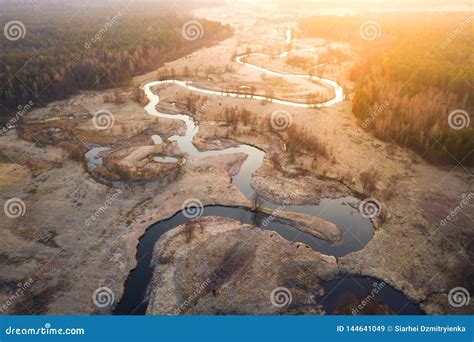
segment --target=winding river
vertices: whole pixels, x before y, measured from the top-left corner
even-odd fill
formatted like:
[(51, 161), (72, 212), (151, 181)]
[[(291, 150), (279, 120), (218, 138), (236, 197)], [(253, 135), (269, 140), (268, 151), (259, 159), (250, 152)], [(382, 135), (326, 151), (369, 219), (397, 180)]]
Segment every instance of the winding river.
[[(334, 223), (343, 231), (342, 240), (334, 245), (298, 230), (276, 220), (267, 220), (265, 225), (260, 224), (269, 214), (256, 213), (247, 208), (220, 206), (221, 205), (203, 207), (203, 216), (217, 216), (231, 218), (247, 224), (255, 224), (264, 229), (275, 231), (290, 241), (302, 242), (319, 252), (338, 257), (362, 249), (372, 237), (374, 229), (372, 222), (361, 215), (356, 209), (360, 200), (351, 196), (333, 199), (322, 199), (318, 205), (299, 205), (293, 204), (282, 206), (261, 197), (262, 207), (271, 211), (275, 209), (312, 215)], [(245, 153), (247, 157), (237, 174), (233, 177), (232, 182), (250, 201), (256, 194), (251, 184), (252, 175), (263, 163), (265, 152), (255, 147), (243, 144), (221, 150), (201, 151), (193, 143), (193, 139), (198, 133), (199, 127), (190, 116), (183, 114), (170, 114), (157, 111), (161, 98), (154, 91), (165, 85), (173, 84), (192, 91), (214, 96), (225, 96), (268, 101), (282, 105), (307, 108), (330, 106), (344, 100), (343, 88), (333, 80), (301, 74), (286, 74), (269, 70), (244, 61), (247, 56), (264, 54), (247, 54), (236, 57), (236, 62), (268, 74), (284, 77), (311, 78), (319, 81), (333, 88), (335, 96), (328, 101), (314, 105), (256, 95), (251, 96), (238, 93), (217, 91), (194, 86), (191, 81), (171, 80), (153, 81), (143, 86), (143, 90), (149, 101), (144, 110), (149, 114), (157, 117), (183, 121), (186, 126), (185, 135), (173, 135), (167, 140), (176, 142), (184, 153), (195, 158), (205, 158), (238, 153)], [(180, 211), (172, 217), (157, 223), (150, 227), (140, 239), (136, 257), (138, 266), (131, 271), (125, 285), (124, 294), (113, 314), (145, 314), (148, 300), (147, 295), (153, 271), (151, 262), (154, 245), (163, 234), (176, 226), (186, 223), (189, 219)], [(96, 153), (90, 153), (88, 160), (92, 167), (101, 162)], [(173, 162), (173, 159), (157, 157), (156, 162)], [(161, 141), (160, 136), (154, 136), (153, 141)], [(278, 55), (283, 58), (288, 52)]]

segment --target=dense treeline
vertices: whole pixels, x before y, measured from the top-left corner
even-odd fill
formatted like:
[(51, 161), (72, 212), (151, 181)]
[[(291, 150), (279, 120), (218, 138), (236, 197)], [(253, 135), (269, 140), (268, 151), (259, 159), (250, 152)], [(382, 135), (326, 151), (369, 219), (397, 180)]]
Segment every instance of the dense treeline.
[[(373, 40), (363, 40), (360, 31), (361, 25), (369, 19), (360, 17), (336, 18), (321, 17), (304, 20), (299, 24), (304, 35), (316, 35), (338, 40), (346, 40), (351, 42), (358, 56), (357, 61), (351, 73), (351, 77), (357, 84), (353, 102), (353, 113), (361, 119), (363, 128), (372, 132), (379, 138), (390, 141), (395, 140), (400, 144), (411, 148), (432, 162), (474, 165), (474, 135), (472, 115), (474, 104), (472, 86), (474, 82), (473, 18), (469, 13), (461, 14), (385, 15), (379, 16), (374, 20), (379, 26), (380, 37)], [(461, 110), (453, 117), (449, 126), (449, 114), (456, 110)], [(459, 120), (456, 125), (455, 116)]]
[(182, 26), (191, 18), (181, 18), (172, 13), (154, 12), (143, 13), (138, 10), (113, 10), (109, 9), (95, 9), (87, 14), (81, 13), (75, 16), (61, 11), (36, 12), (25, 16), (25, 12), (13, 13), (0, 17), (0, 28), (13, 20), (20, 20), (26, 29), (24, 38), (10, 41), (4, 34), (0, 38), (0, 115), (5, 115), (31, 100), (37, 106), (66, 97), (80, 90), (97, 89), (127, 85), (135, 75), (154, 70), (166, 61), (172, 60), (189, 53), (197, 48), (226, 37), (231, 33), (230, 27), (204, 20), (199, 20), (202, 30), (202, 37), (194, 40), (183, 39)]

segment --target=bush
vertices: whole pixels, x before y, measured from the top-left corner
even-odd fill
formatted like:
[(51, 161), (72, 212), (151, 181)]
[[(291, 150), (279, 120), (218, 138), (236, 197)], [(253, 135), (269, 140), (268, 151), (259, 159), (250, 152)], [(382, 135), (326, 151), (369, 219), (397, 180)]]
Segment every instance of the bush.
[(362, 184), (363, 192), (364, 194), (369, 196), (374, 193), (376, 189), (376, 185), (378, 181), (379, 176), (376, 170), (372, 169), (371, 170), (365, 171), (360, 174), (360, 180)]

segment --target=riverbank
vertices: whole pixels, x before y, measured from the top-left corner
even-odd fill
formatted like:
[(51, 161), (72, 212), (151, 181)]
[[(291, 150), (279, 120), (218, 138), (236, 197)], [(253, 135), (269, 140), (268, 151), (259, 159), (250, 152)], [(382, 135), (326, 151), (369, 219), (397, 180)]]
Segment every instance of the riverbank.
[[(281, 149), (282, 140), (274, 134), (258, 136), (249, 127), (241, 126), (235, 131), (229, 130), (221, 118), (225, 107), (239, 106), (258, 113), (264, 123), (275, 110), (288, 109), (274, 103), (263, 103), (250, 99), (208, 97), (193, 115), (201, 127), (195, 141), (201, 141), (204, 149), (207, 142), (227, 139), (257, 146), (280, 157), (280, 168), (275, 168), (273, 162), (266, 160), (264, 166), (252, 180), (259, 193), (268, 194), (278, 203), (294, 190), (301, 200), (316, 203), (327, 197), (337, 197), (345, 193), (363, 193), (363, 186), (360, 175), (372, 167), (377, 169), (375, 189), (370, 195), (379, 199), (388, 214), (385, 221), (375, 220), (375, 236), (362, 250), (337, 259), (338, 271), (331, 276), (358, 275), (370, 276), (384, 281), (403, 292), (430, 313), (470, 313), (470, 306), (463, 311), (449, 306), (446, 299), (448, 291), (455, 286), (466, 286), (465, 266), (472, 258), (469, 242), (472, 235), (467, 214), (461, 213), (458, 220), (441, 229), (439, 221), (460, 203), (462, 193), (474, 190), (472, 175), (465, 169), (444, 170), (429, 165), (405, 150), (379, 141), (363, 133), (353, 136), (358, 127), (351, 111), (350, 99), (329, 108), (315, 109), (290, 109), (293, 127), (304, 127), (314, 132), (333, 154), (335, 162), (307, 151), (292, 160)], [(116, 191), (95, 181), (80, 163), (70, 160), (62, 149), (56, 146), (39, 145), (20, 139), (13, 130), (0, 138), (1, 149), (29, 173), (20, 179), (10, 178), (2, 188), (2, 200), (15, 196), (25, 201), (26, 211), (23, 217), (1, 221), (2, 281), (10, 286), (0, 293), (1, 301), (9, 299), (16, 285), (31, 277), (34, 281), (28, 293), (8, 309), (6, 313), (75, 314), (110, 313), (122, 296), (126, 278), (135, 265), (138, 240), (149, 226), (175, 214), (188, 198), (200, 198), (204, 205), (253, 206), (230, 181), (246, 157), (239, 154), (214, 157), (211, 161), (191, 157), (187, 162), (186, 170), (165, 188), (123, 191), (93, 225), (86, 227), (85, 220), (96, 213)], [(142, 103), (134, 102), (131, 89), (126, 95), (126, 103), (118, 104), (104, 102), (104, 95), (114, 92), (87, 92), (73, 98), (28, 113), (27, 118), (32, 120), (59, 117), (75, 122), (72, 130), (80, 138), (102, 145), (126, 144), (132, 138), (140, 137), (148, 147), (155, 143), (149, 138), (155, 133), (165, 138), (183, 129), (175, 125), (176, 120), (157, 119), (145, 114)], [(271, 32), (271, 25), (264, 24), (255, 28), (256, 35), (238, 35), (223, 42), (166, 65), (178, 70), (206, 65), (211, 61), (224, 68), (229, 62), (238, 45), (270, 41), (271, 35), (257, 32)], [(112, 111), (115, 122), (110, 130), (99, 131), (91, 124), (91, 115), (102, 108)], [(112, 290), (114, 297), (112, 305), (102, 308), (95, 306), (91, 297), (96, 289), (105, 286)], [(186, 97), (188, 90), (169, 87), (159, 92), (165, 105)], [(156, 80), (157, 72), (135, 78), (135, 87)], [(266, 250), (264, 258), (271, 260), (276, 256), (271, 248)], [(258, 79), (260, 74), (253, 70), (250, 77)], [(471, 203), (464, 213), (472, 213)], [(241, 74), (237, 64), (235, 72)]]

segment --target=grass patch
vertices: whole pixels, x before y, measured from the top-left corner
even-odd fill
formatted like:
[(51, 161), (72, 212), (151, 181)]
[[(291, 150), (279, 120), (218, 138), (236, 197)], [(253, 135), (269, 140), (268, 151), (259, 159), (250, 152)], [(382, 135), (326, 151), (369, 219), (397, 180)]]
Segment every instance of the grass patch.
[(0, 163), (10, 163), (10, 159), (0, 150)]

